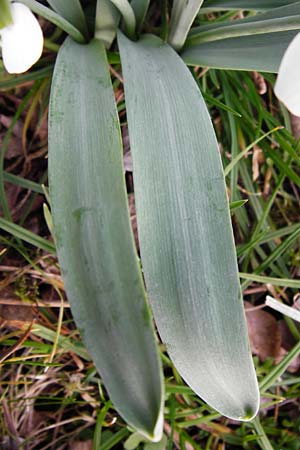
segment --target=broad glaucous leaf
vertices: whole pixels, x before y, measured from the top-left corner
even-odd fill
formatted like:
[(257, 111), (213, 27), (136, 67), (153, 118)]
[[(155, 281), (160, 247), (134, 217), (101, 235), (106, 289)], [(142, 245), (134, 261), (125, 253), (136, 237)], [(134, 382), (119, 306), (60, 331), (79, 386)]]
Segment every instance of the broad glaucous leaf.
[[(288, 5), (282, 6), (249, 18), (219, 23), (214, 23), (200, 27), (193, 28), (190, 32), (184, 49), (181, 55), (187, 65), (198, 65), (216, 68), (240, 70), (256, 70), (268, 72), (278, 72), (279, 66), (282, 58), (288, 46), (297, 33), (297, 29), (300, 29), (300, 1)], [(267, 27), (277, 26), (279, 30), (285, 20), (288, 21), (296, 21), (296, 26), (293, 22), (293, 29), (282, 30), (274, 32), (268, 32)], [(204, 34), (211, 33), (215, 35), (210, 37), (211, 41), (206, 42)], [(225, 34), (236, 33), (236, 37), (221, 36), (222, 31)], [(289, 29), (289, 22), (285, 25)], [(244, 33), (250, 33), (247, 35), (241, 35)]]
[(119, 123), (104, 45), (95, 39), (87, 45), (79, 45), (68, 37), (59, 52), (55, 67), (51, 91), (49, 126), (49, 177), (52, 211), (58, 256), (67, 293), (77, 325), (115, 406), (129, 424), (150, 439), (159, 440), (162, 435), (162, 405), (163, 393), (161, 368), (151, 319), (130, 225), (122, 162), (122, 149)]
[(295, 2), (298, 0), (205, 0), (201, 8), (200, 13), (203, 14), (207, 14), (213, 12), (222, 11), (237, 10), (260, 11), (271, 9), (287, 5)]
[(184, 43), (189, 30), (204, 0), (191, 0), (187, 2), (186, 0), (174, 0), (173, 2), (171, 15), (170, 26), (168, 41), (175, 49), (180, 50)]
[(258, 387), (250, 352), (238, 274), (229, 209), (222, 166), (217, 142), (207, 108), (194, 79), (182, 60), (171, 47), (158, 38), (150, 35), (142, 37), (136, 44), (119, 32), (118, 39), (124, 80), (126, 105), (133, 165), (138, 226), (142, 261), (147, 289), (159, 332), (178, 371), (196, 393), (224, 415), (235, 419), (248, 420), (256, 414), (259, 403)]

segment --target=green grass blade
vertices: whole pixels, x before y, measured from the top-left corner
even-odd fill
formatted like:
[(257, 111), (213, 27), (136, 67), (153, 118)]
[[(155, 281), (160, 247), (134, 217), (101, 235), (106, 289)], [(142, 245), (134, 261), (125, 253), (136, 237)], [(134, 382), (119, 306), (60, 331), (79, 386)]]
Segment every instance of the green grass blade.
[(299, 239), (300, 235), (300, 225), (294, 232), (279, 245), (275, 248), (271, 254), (261, 263), (255, 271), (255, 275), (268, 269), (271, 264), (272, 263), (278, 259), (291, 245)]
[(258, 441), (262, 450), (274, 450), (273, 446), (272, 446), (260, 421), (259, 417), (256, 417), (253, 421), (252, 423), (253, 427), (256, 432), (256, 433), (259, 438), (259, 440)]
[(42, 187), (40, 184), (15, 175), (10, 173), (4, 172), (3, 177), (6, 182), (13, 184), (40, 194), (44, 195), (44, 192)]
[(288, 287), (296, 289), (300, 289), (300, 280), (289, 279), (281, 278), (277, 278), (265, 276), (258, 275), (254, 274), (241, 273), (239, 274), (240, 278), (253, 281), (259, 283), (266, 284), (270, 284), (274, 286), (281, 286)]
[(269, 136), (271, 134), (277, 131), (283, 127), (277, 127), (269, 131), (262, 136), (261, 136), (252, 143), (241, 152), (228, 164), (224, 170), (224, 175), (227, 176), (232, 170), (237, 163), (256, 145), (262, 140)]
[[(60, 335), (58, 339), (57, 346), (58, 344), (59, 351), (67, 353), (73, 353), (81, 358), (86, 361), (90, 361), (90, 357), (83, 345), (79, 342), (68, 337)], [(31, 332), (35, 335), (49, 342), (54, 343), (56, 339), (56, 332), (40, 324), (35, 324), (32, 329)]]
[(52, 243), (41, 237), (22, 227), (18, 225), (13, 223), (10, 221), (0, 217), (0, 229), (1, 229), (11, 234), (17, 238), (22, 240), (38, 248), (50, 253), (56, 254), (55, 247)]
[(49, 131), (49, 177), (53, 220), (58, 254), (67, 293), (77, 325), (82, 332), (85, 343), (102, 377), (113, 402), (120, 413), (129, 424), (150, 438), (160, 438), (162, 398), (163, 392), (161, 370), (153, 330), (129, 220), (122, 162), (122, 149), (119, 123), (104, 45), (95, 39), (84, 47), (68, 39), (60, 50), (56, 64), (51, 93)]
[(298, 223), (293, 224), (295, 225), (290, 225), (277, 230), (266, 233), (260, 241), (261, 244), (274, 240), (274, 241), (278, 239), (279, 238), (283, 237), (292, 233), (297, 229), (298, 229), (299, 225)]
[(88, 37), (88, 32), (87, 25), (84, 13), (81, 5), (79, 0), (47, 0), (50, 5), (57, 13), (63, 17), (82, 33), (86, 37)]
[(275, 384), (276, 380), (285, 372), (288, 367), (292, 362), (300, 353), (300, 342), (298, 342), (280, 362), (275, 366), (272, 369), (265, 377), (261, 382), (260, 384), (260, 388), (261, 392), (265, 391)]
[(240, 208), (240, 207), (245, 205), (248, 201), (247, 199), (245, 200), (238, 200), (230, 203), (229, 205), (231, 213), (235, 212), (236, 209)]
[(109, 450), (112, 448), (116, 446), (128, 436), (129, 432), (126, 428), (122, 428), (117, 432), (115, 433), (104, 442), (101, 445), (101, 450)]
[(225, 111), (229, 112), (238, 117), (241, 117), (241, 114), (240, 114), (232, 108), (206, 93), (203, 93), (203, 97), (207, 103), (218, 107), (219, 108)]
[(46, 78), (51, 76), (53, 71), (53, 66), (49, 64), (49, 66), (42, 68), (38, 70), (31, 71), (20, 75), (10, 75), (6, 74), (3, 76), (0, 75), (0, 89), (8, 89), (13, 88), (28, 81), (35, 81), (41, 79)]
[(207, 109), (192, 75), (172, 48), (153, 36), (146, 36), (136, 44), (119, 34), (119, 43), (124, 81), (130, 142), (132, 151), (138, 226), (143, 266), (147, 288), (160, 334), (177, 369), (188, 384), (208, 403), (226, 416), (246, 420), (256, 413), (259, 400), (257, 384), (249, 347), (238, 276), (234, 245), (222, 166), (216, 139)]
[(5, 162), (5, 158), (8, 147), (9, 142), (13, 132), (15, 126), (35, 92), (39, 89), (40, 85), (39, 80), (33, 86), (30, 91), (26, 94), (18, 108), (6, 133), (1, 146), (0, 150), (0, 202), (4, 217), (9, 220), (12, 220), (7, 198), (6, 193), (4, 182), (4, 176), (5, 172), (4, 170)]
[(191, 0), (188, 2), (185, 0), (174, 0), (171, 15), (170, 27), (170, 31), (168, 41), (176, 50), (180, 50), (185, 42), (187, 35), (196, 16), (202, 4), (203, 0)]
[(109, 401), (105, 403), (103, 407), (98, 414), (96, 424), (93, 440), (93, 449), (96, 450), (100, 450), (101, 448), (101, 442), (102, 426), (108, 411), (111, 406), (111, 402)]

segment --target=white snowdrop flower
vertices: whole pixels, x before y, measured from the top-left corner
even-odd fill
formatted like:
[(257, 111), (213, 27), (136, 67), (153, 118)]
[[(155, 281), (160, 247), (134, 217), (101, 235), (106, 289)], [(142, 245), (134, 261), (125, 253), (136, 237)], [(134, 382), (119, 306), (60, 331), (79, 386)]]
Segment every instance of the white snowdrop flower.
[(275, 94), (282, 102), (292, 114), (300, 117), (300, 34), (299, 32), (289, 45), (284, 55), (280, 65), (278, 75), (274, 89)]
[(10, 6), (13, 23), (10, 25), (1, 29), (0, 30), (3, 63), (6, 69), (10, 73), (22, 73), (28, 70), (41, 56), (43, 48), (43, 36), (41, 28), (36, 18), (28, 7), (20, 3), (12, 3)]

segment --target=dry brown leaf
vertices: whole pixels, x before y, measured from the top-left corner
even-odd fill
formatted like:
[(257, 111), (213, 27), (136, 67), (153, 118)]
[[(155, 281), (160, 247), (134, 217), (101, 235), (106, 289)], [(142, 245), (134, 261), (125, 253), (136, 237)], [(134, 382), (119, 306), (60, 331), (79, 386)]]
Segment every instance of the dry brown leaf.
[(290, 113), (291, 123), (292, 133), (294, 137), (296, 140), (300, 138), (300, 118), (291, 114)]
[(0, 326), (3, 326), (14, 329), (23, 329), (27, 327), (36, 317), (36, 311), (34, 306), (12, 305), (6, 303), (2, 304), (1, 300), (9, 300), (16, 297), (13, 292), (10, 288), (5, 288), (0, 291), (0, 322)]
[(131, 224), (135, 242), (138, 253), (139, 251), (139, 245), (138, 236), (137, 223), (136, 214), (135, 201), (135, 197), (133, 193), (128, 195), (128, 199), (130, 216)]
[[(279, 363), (286, 354), (293, 348), (296, 343), (295, 339), (291, 333), (285, 321), (283, 320), (282, 320), (278, 322), (282, 337), (282, 340), (281, 351), (275, 363)], [(300, 360), (299, 356), (295, 358), (294, 359), (288, 367), (287, 370), (292, 373), (298, 372), (300, 368)], [(300, 325), (295, 322), (296, 326), (300, 332)], [(296, 304), (295, 307), (297, 308)]]
[(258, 179), (260, 172), (260, 165), (263, 164), (264, 160), (264, 156), (261, 149), (257, 146), (254, 146), (253, 150), (252, 163), (252, 177), (253, 181), (256, 181)]
[(267, 90), (267, 85), (264, 78), (261, 74), (257, 72), (253, 72), (253, 78), (257, 91), (260, 95), (262, 95), (266, 94)]
[(93, 441), (91, 440), (87, 440), (85, 441), (74, 441), (70, 443), (68, 449), (71, 450), (92, 450), (93, 448)]
[(261, 309), (257, 310), (247, 311), (247, 308), (252, 308), (252, 305), (248, 302), (244, 302), (246, 310), (246, 314), (249, 336), (252, 352), (258, 356), (263, 361), (270, 357), (276, 358), (280, 355), (281, 339), (281, 334), (279, 326), (274, 316)]
[(269, 195), (271, 188), (271, 180), (273, 175), (273, 171), (272, 171), (271, 167), (268, 167), (266, 171), (264, 182), (263, 193), (263, 194), (266, 199)]

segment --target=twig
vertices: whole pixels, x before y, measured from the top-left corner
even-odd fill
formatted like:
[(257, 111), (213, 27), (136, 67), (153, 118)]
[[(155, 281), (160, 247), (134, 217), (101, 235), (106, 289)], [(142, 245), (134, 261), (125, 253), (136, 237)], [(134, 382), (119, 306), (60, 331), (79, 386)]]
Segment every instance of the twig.
[[(25, 302), (21, 300), (17, 299), (1, 299), (0, 297), (0, 305), (7, 305), (12, 306), (10, 305), (23, 306), (32, 307), (36, 306), (41, 307), (60, 308), (61, 304), (60, 300), (46, 301), (41, 300), (37, 300), (33, 302)], [(68, 302), (64, 302), (64, 305), (63, 303), (64, 308), (70, 308), (70, 304)]]

